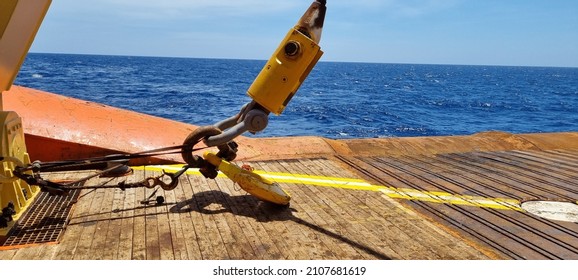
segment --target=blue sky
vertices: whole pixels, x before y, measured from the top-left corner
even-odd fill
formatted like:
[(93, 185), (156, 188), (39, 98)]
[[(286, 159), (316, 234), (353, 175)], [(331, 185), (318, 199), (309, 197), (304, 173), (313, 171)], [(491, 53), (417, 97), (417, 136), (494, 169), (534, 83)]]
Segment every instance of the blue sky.
[[(328, 0), (328, 9), (321, 44), (325, 54), (322, 60), (330, 61), (397, 63), (554, 66), (578, 67), (578, 1), (573, 0)], [(95, 0), (89, 1), (67, 0), (54, 0), (32, 47), (31, 52), (219, 58), (268, 59), (286, 33), (296, 22), (310, 4), (311, 0), (163, 0)]]

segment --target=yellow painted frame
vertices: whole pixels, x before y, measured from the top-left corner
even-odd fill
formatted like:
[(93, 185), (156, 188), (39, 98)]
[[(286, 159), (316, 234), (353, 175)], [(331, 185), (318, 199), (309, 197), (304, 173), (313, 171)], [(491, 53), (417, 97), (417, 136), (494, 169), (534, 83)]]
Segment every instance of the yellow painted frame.
[(51, 0), (2, 0), (0, 3), (0, 92), (9, 90), (14, 81), (39, 29), (51, 3)]

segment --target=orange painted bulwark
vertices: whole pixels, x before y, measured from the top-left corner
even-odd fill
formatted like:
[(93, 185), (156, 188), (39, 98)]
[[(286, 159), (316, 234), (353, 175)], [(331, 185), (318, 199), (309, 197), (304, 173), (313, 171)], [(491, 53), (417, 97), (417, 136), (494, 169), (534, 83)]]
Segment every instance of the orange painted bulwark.
[[(178, 145), (182, 144), (185, 137), (198, 127), (191, 125), (95, 103), (19, 86), (12, 86), (11, 90), (3, 93), (3, 100), (4, 110), (17, 112), (23, 120), (27, 149), (32, 160), (51, 161), (58, 160), (77, 159), (121, 153), (131, 153)], [(154, 164), (182, 162), (180, 154), (176, 154), (130, 162), (133, 164)]]

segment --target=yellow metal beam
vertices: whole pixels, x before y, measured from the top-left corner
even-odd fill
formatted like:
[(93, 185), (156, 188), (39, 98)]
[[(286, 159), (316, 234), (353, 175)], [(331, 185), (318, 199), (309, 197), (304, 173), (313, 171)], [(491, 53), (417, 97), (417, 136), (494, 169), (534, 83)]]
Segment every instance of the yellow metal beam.
[(17, 4), (18, 0), (2, 0), (4, 1), (0, 1), (0, 38), (2, 38), (4, 33), (13, 14)]
[[(0, 223), (0, 237), (5, 236), (14, 224), (32, 202), (34, 197), (40, 192), (38, 186), (31, 186), (21, 180), (14, 178), (13, 173), (15, 166), (14, 162), (4, 160), (0, 162), (0, 210), (5, 212)], [(31, 162), (25, 146), (24, 135), (21, 118), (14, 112), (0, 112), (0, 124), (4, 124), (0, 129), (0, 156), (14, 158), (26, 165)], [(8, 217), (7, 211), (13, 211)]]
[[(16, 112), (0, 111), (0, 158), (4, 159), (0, 163), (0, 238), (7, 235), (10, 229), (14, 226), (15, 222), (32, 202), (39, 190), (38, 186), (30, 186), (21, 180), (14, 178), (13, 173), (16, 164), (15, 161), (24, 164), (30, 163), (30, 159), (25, 145), (22, 121)], [(49, 7), (51, 0), (0, 0), (0, 93), (10, 89), (25, 59), (29, 49)], [(0, 95), (0, 110), (3, 110), (2, 100)], [(11, 158), (16, 160), (9, 161), (4, 158)]]
[(0, 3), (0, 92), (9, 90), (13, 82), (16, 77), (40, 26), (52, 0), (2, 0)]

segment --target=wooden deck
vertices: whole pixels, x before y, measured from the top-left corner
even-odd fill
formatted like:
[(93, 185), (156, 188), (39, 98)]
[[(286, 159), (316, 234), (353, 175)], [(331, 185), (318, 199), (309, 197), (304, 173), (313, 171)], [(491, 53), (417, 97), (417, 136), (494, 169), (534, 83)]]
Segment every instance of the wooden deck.
[[(22, 259), (69, 259), (202, 260), (241, 259), (259, 260), (266, 259), (292, 260), (441, 259), (578, 259), (578, 224), (547, 220), (524, 212), (514, 203), (532, 199), (554, 199), (574, 202), (578, 200), (578, 151), (574, 150), (539, 151), (473, 152), (423, 156), (389, 157), (385, 156), (363, 157), (345, 156), (247, 162), (265, 176), (277, 176), (282, 187), (293, 195), (290, 208), (280, 207), (261, 202), (247, 194), (225, 177), (209, 180), (195, 173), (182, 177), (179, 186), (173, 191), (158, 191), (167, 199), (163, 205), (144, 205), (139, 202), (150, 195), (151, 189), (111, 189), (83, 190), (74, 206), (66, 229), (57, 244), (41, 244), (20, 248), (3, 248), (0, 253), (1, 260)], [(135, 169), (135, 174), (122, 180), (137, 181), (160, 173), (158, 168)], [(81, 172), (48, 174), (53, 179), (71, 179), (86, 176)], [(497, 205), (482, 201), (499, 201)], [(87, 182), (92, 185), (103, 179)]]
[[(576, 204), (578, 200), (578, 150), (553, 150), (551, 151), (512, 151), (442, 154), (432, 157), (407, 156), (394, 158), (378, 157), (355, 158), (347, 157), (341, 158), (346, 162), (364, 174), (366, 178), (379, 184), (414, 190), (421, 194), (425, 193), (430, 194), (426, 199), (417, 198), (401, 200), (402, 204), (424, 215), (444, 227), (456, 232), (463, 238), (488, 247), (502, 259), (578, 259), (578, 223), (541, 218), (525, 211), (517, 205), (529, 201), (556, 201)], [(452, 194), (452, 201), (438, 192)]]

